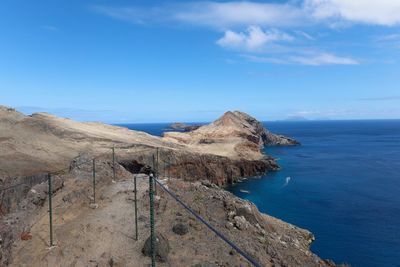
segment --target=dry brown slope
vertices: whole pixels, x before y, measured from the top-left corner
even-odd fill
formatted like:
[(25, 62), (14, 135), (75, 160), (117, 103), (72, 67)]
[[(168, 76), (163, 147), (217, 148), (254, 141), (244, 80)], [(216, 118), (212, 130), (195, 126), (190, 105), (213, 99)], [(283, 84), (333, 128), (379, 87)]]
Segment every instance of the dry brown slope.
[(232, 112), (228, 111), (221, 117), (210, 124), (201, 127), (196, 130), (189, 132), (169, 132), (165, 133), (165, 138), (181, 144), (185, 144), (197, 150), (238, 159), (246, 159), (259, 160), (263, 158), (262, 147), (265, 145), (295, 145), (299, 144), (296, 140), (279, 135), (274, 134), (265, 129), (263, 125), (254, 118), (245, 113), (237, 111)]
[[(85, 179), (91, 176), (90, 168), (73, 171), (68, 177), (64, 177), (66, 185), (54, 195), (54, 224), (56, 247), (48, 250), (48, 231), (47, 202), (43, 207), (37, 206), (37, 213), (29, 219), (35, 224), (29, 229), (33, 237), (29, 241), (18, 240), (13, 248), (13, 260), (11, 266), (51, 267), (56, 266), (148, 266), (150, 260), (141, 253), (141, 249), (150, 232), (149, 225), (148, 183), (146, 177), (140, 176), (138, 184), (139, 230), (139, 241), (134, 241), (133, 186), (132, 179), (126, 171), (120, 170), (117, 183), (111, 183), (111, 170), (105, 161), (99, 167), (98, 209), (90, 209), (86, 192), (90, 194), (90, 183)], [(308, 249), (313, 237), (311, 233), (269, 216), (260, 213), (254, 205), (247, 201), (242, 200), (223, 190), (208, 183), (191, 183), (169, 178), (167, 184), (181, 199), (215, 227), (264, 266), (321, 267), (335, 266), (322, 260)], [(168, 241), (170, 250), (165, 262), (156, 264), (160, 266), (193, 266), (201, 261), (216, 264), (210, 266), (251, 266), (246, 260), (235, 252), (206, 227), (189, 214), (168, 195), (159, 188), (156, 200), (156, 228)], [(178, 223), (188, 226), (188, 233), (182, 236), (175, 234), (171, 228)], [(74, 194), (81, 191), (85, 193)]]
[[(227, 112), (221, 118), (210, 124), (190, 133), (167, 133), (164, 138), (153, 136), (143, 132), (129, 130), (125, 128), (98, 123), (91, 123), (77, 122), (69, 119), (61, 118), (44, 113), (36, 113), (30, 116), (26, 116), (13, 109), (0, 106), (0, 178), (37, 174), (67, 167), (73, 158), (81, 154), (97, 155), (104, 153), (111, 153), (110, 147), (122, 147), (131, 146), (132, 148), (123, 151), (124, 159), (137, 160), (138, 152), (143, 148), (160, 148), (162, 160), (167, 160), (175, 164), (171, 168), (177, 175), (187, 179), (207, 178), (220, 185), (240, 177), (256, 175), (278, 167), (273, 159), (265, 157), (261, 152), (262, 145), (268, 143), (267, 132), (258, 121), (246, 114), (239, 112)], [(188, 168), (197, 170), (189, 173)], [(287, 140), (274, 136), (280, 140)], [(213, 169), (208, 168), (212, 165)]]
[(84, 123), (54, 116), (44, 113), (37, 113), (30, 116), (26, 116), (12, 109), (0, 106), (0, 176), (7, 176), (30, 175), (41, 172), (53, 170), (67, 166), (73, 158), (82, 153), (91, 154), (96, 154), (103, 153), (110, 150), (113, 146), (141, 145), (145, 147), (163, 147), (173, 149), (181, 149), (182, 145), (172, 144), (165, 141), (161, 138), (153, 136), (143, 132), (137, 131), (132, 131), (122, 127), (113, 126), (100, 123)]
[[(199, 180), (205, 168), (207, 174), (223, 182), (227, 171), (237, 173), (242, 176), (265, 170), (273, 165), (273, 161), (268, 162), (260, 152), (263, 131), (255, 119), (237, 112), (228, 113), (211, 125), (198, 130), (188, 142), (168, 137), (160, 138), (143, 133), (97, 123), (81, 123), (41, 113), (27, 116), (7, 108), (0, 108), (0, 169), (6, 173), (18, 172), (31, 174), (36, 171), (68, 165), (70, 159), (82, 152), (99, 153), (108, 150), (111, 145), (135, 144), (150, 147), (163, 147), (162, 154), (172, 158), (173, 165), (168, 168), (172, 176), (193, 177)], [(139, 243), (132, 242), (133, 223), (130, 196), (131, 180), (111, 183), (112, 172), (110, 161), (100, 162), (98, 178), (108, 182), (99, 191), (99, 210), (89, 210), (91, 166), (87, 167), (83, 176), (74, 172), (67, 174), (64, 178), (66, 186), (54, 196), (55, 214), (55, 231), (60, 247), (51, 251), (47, 249), (48, 231), (47, 202), (33, 208), (28, 195), (37, 194), (30, 190), (26, 199), (17, 205), (21, 210), (11, 214), (1, 223), (12, 229), (1, 233), (15, 232), (14, 239), (18, 239), (22, 227), (32, 232), (33, 238), (27, 242), (19, 240), (13, 250), (15, 266), (74, 266), (108, 265), (112, 257), (123, 266), (141, 266), (149, 261), (139, 251), (146, 237), (142, 235)], [(193, 208), (266, 266), (330, 266), (309, 251), (308, 246), (312, 238), (310, 233), (268, 216), (260, 214), (254, 206), (214, 186), (183, 182), (171, 179), (169, 185), (174, 190)], [(246, 266), (247, 262), (228, 248), (203, 226), (184, 213), (179, 206), (163, 193), (157, 205), (157, 229), (163, 232), (172, 243), (168, 266), (185, 266), (205, 260), (216, 262), (219, 266)], [(177, 237), (171, 230), (171, 226), (178, 221), (189, 224), (190, 234), (185, 237)], [(129, 163), (133, 160), (143, 164), (143, 155), (130, 150), (119, 156)], [(144, 184), (140, 191), (140, 207), (144, 217), (148, 209), (148, 196)], [(259, 160), (249, 161), (244, 154), (240, 154), (241, 147)], [(129, 174), (123, 171), (118, 174), (120, 178), (129, 178)], [(140, 225), (146, 231), (147, 217)]]

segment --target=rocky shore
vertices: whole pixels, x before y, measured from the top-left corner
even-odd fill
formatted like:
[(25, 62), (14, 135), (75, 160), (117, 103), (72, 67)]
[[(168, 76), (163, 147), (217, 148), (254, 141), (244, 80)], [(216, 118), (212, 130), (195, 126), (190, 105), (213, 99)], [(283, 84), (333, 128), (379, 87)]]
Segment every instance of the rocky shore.
[(72, 159), (83, 154), (97, 155), (111, 152), (112, 147), (116, 148), (119, 158), (127, 165), (139, 162), (150, 164), (149, 159), (158, 147), (159, 153), (158, 158), (162, 163), (162, 167), (176, 176), (188, 180), (208, 179), (219, 185), (223, 185), (241, 178), (259, 175), (271, 170), (277, 170), (278, 166), (274, 159), (263, 154), (262, 149), (264, 145), (295, 145), (299, 143), (295, 140), (269, 132), (257, 120), (242, 112), (227, 112), (222, 117), (210, 124), (200, 127), (196, 130), (189, 132), (167, 132), (163, 138), (150, 135), (146, 133), (100, 123), (83, 123), (57, 117), (44, 113), (36, 113), (30, 116), (26, 116), (11, 108), (0, 107), (0, 175), (1, 179), (0, 184), (5, 185), (12, 184), (19, 176), (30, 176), (64, 168), (69, 165)]
[(179, 131), (188, 132), (196, 130), (202, 126), (200, 125), (191, 125), (184, 123), (173, 123), (166, 129), (168, 130)]
[[(299, 145), (296, 140), (269, 132), (257, 120), (242, 112), (228, 112), (212, 123), (189, 132), (167, 132), (164, 137), (156, 137), (145, 133), (99, 123), (82, 123), (42, 113), (26, 116), (10, 108), (0, 106), (0, 187), (4, 187), (27, 181), (22, 190), (9, 191), (2, 195), (7, 199), (0, 221), (0, 260), (3, 266), (144, 266), (148, 263), (145, 246), (148, 235), (148, 195), (146, 179), (141, 172), (147, 168), (157, 172), (160, 179), (186, 203), (265, 266), (337, 266), (333, 263), (321, 259), (308, 250), (314, 236), (309, 232), (259, 212), (252, 203), (242, 200), (223, 190), (220, 186), (280, 168), (274, 159), (262, 153), (263, 145)], [(178, 204), (159, 189), (156, 206), (156, 229), (169, 246), (160, 266), (249, 266), (248, 262), (230, 249), (182, 209)], [(54, 176), (55, 233), (58, 247), (48, 251), (47, 188), (42, 175), (61, 168), (65, 170)], [(141, 234), (138, 241), (133, 240), (132, 175), (139, 175), (139, 223)], [(91, 184), (92, 166), (89, 160), (96, 156), (98, 209), (90, 209), (92, 189)], [(116, 157), (116, 170), (112, 166), (112, 146)], [(33, 184), (24, 176), (35, 177), (37, 184)], [(113, 182), (114, 171), (117, 178)]]

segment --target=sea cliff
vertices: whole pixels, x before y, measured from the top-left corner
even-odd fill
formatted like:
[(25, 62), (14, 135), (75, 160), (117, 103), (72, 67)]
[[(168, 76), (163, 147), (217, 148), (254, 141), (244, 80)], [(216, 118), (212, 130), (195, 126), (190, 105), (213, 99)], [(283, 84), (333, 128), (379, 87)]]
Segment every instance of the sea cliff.
[[(332, 262), (323, 260), (311, 252), (309, 247), (314, 238), (310, 232), (261, 213), (252, 203), (239, 199), (218, 186), (279, 168), (274, 159), (263, 154), (261, 149), (266, 145), (298, 145), (296, 140), (269, 132), (257, 120), (242, 112), (228, 112), (214, 122), (187, 133), (166, 133), (164, 137), (157, 137), (144, 133), (99, 123), (82, 123), (42, 113), (26, 116), (10, 108), (0, 107), (0, 173), (3, 187), (26, 181), (23, 190), (4, 193), (6, 207), (0, 221), (0, 234), (2, 242), (0, 258), (3, 265), (24, 266), (89, 266), (144, 266), (148, 259), (141, 252), (148, 235), (148, 193), (144, 170), (149, 169), (155, 171), (158, 177), (188, 205), (265, 266), (337, 266)], [(168, 243), (168, 251), (161, 266), (250, 266), (247, 261), (227, 247), (203, 226), (178, 206), (176, 202), (159, 189), (156, 201), (156, 229)], [(64, 170), (54, 175), (55, 235), (59, 246), (47, 253), (45, 240), (48, 236), (47, 225), (47, 186), (41, 174), (60, 169)], [(132, 220), (133, 176), (138, 176), (139, 238), (136, 242), (127, 233), (132, 233)], [(96, 157), (96, 187), (98, 208), (93, 210), (88, 204), (92, 199), (92, 157)], [(184, 236), (176, 233), (177, 224), (179, 229), (186, 228)], [(36, 184), (28, 183), (26, 176), (35, 177)], [(112, 147), (114, 148), (115, 169), (113, 164)], [(112, 243), (100, 241), (114, 239)]]

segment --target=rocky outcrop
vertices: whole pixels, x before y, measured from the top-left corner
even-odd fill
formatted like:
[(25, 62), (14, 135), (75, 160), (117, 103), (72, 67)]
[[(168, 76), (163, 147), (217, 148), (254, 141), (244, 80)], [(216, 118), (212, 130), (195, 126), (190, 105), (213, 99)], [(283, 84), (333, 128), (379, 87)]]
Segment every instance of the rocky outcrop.
[(188, 233), (188, 226), (186, 224), (182, 223), (178, 223), (174, 225), (172, 229), (173, 232), (178, 235), (184, 235)]
[[(254, 118), (247, 114), (239, 111), (232, 112), (232, 115), (238, 117), (240, 121), (245, 121), (250, 125), (251, 133), (248, 138), (255, 140), (253, 141), (258, 141), (260, 145), (267, 146), (272, 146), (276, 145), (280, 146), (297, 145), (301, 144), (299, 142), (291, 138), (280, 135), (274, 134), (269, 131), (264, 127), (262, 123), (258, 121)], [(245, 127), (248, 128), (247, 124)]]
[[(18, 203), (25, 199), (30, 192), (32, 187), (41, 183), (48, 180), (47, 174), (36, 174), (38, 175), (26, 176), (18, 177), (9, 179), (5, 178), (1, 179), (4, 180), (0, 182), (0, 186), (2, 197), (0, 204), (0, 214), (5, 214), (12, 210), (13, 210), (17, 207)], [(46, 188), (43, 190), (47, 190), (47, 186), (43, 185)]]
[(268, 157), (264, 157), (258, 160), (252, 160), (237, 158), (230, 158), (211, 154), (177, 151), (165, 149), (158, 149), (158, 168), (157, 167), (157, 159), (153, 164), (152, 159), (153, 154), (143, 155), (130, 155), (125, 158), (119, 158), (119, 162), (127, 169), (133, 173), (138, 173), (142, 172), (147, 173), (144, 170), (146, 166), (153, 170), (158, 169), (158, 174), (163, 177), (176, 177), (184, 180), (191, 181), (208, 180), (213, 183), (221, 186), (237, 182), (243, 178), (254, 176), (262, 175), (269, 171), (278, 170), (279, 166), (273, 158)]
[(169, 126), (167, 130), (176, 130), (186, 132), (188, 132), (196, 130), (202, 126), (200, 125), (189, 125), (185, 123), (174, 123), (170, 125)]
[(232, 158), (237, 158), (258, 160), (263, 158), (262, 147), (269, 145), (295, 145), (300, 144), (296, 140), (269, 132), (259, 121), (245, 113), (237, 111), (232, 112), (228, 111), (220, 118), (210, 124), (201, 127), (194, 131), (186, 133), (176, 132), (166, 132), (164, 135), (167, 140), (172, 140), (178, 143), (187, 145), (195, 150), (203, 152), (209, 151), (211, 153)]
[[(236, 182), (246, 177), (257, 176), (279, 168), (275, 160), (261, 153), (262, 145), (278, 144), (295, 143), (290, 139), (277, 136), (267, 131), (258, 121), (246, 114), (239, 112), (228, 112), (214, 122), (189, 133), (167, 133), (164, 138), (149, 135), (145, 133), (99, 123), (87, 123), (77, 122), (43, 113), (39, 113), (27, 116), (13, 109), (0, 106), (0, 188), (13, 188), (3, 192), (0, 210), (2, 214), (7, 214), (22, 206), (26, 209), (42, 206), (47, 199), (47, 173), (59, 170), (80, 177), (81, 168), (91, 170), (91, 159), (95, 156), (112, 160), (112, 147), (116, 147), (115, 152), (116, 160), (132, 173), (148, 173), (157, 171), (160, 177), (173, 177), (192, 182), (203, 180), (221, 186)], [(73, 203), (81, 197), (91, 195), (88, 191), (78, 189), (63, 196), (63, 203)], [(58, 176), (54, 176), (53, 190), (57, 190), (63, 186)], [(236, 220), (236, 225), (242, 225), (240, 215)], [(117, 163), (116, 175), (122, 170)], [(111, 172), (108, 177), (114, 177)]]
[[(116, 181), (112, 180), (112, 162), (110, 158), (97, 161), (96, 189), (98, 209), (90, 209), (88, 196), (92, 195), (92, 170), (89, 166), (74, 166), (71, 171), (60, 176), (60, 181), (65, 181), (61, 190), (55, 191), (53, 197), (55, 240), (59, 246), (48, 250), (48, 207), (34, 204), (31, 198), (27, 198), (18, 211), (9, 214), (0, 222), (0, 236), (4, 241), (0, 250), (3, 266), (141, 266), (149, 262), (149, 191), (148, 177), (142, 174), (137, 176), (137, 197), (139, 232), (138, 241), (134, 241), (133, 220), (133, 211), (134, 187), (131, 174), (117, 163), (116, 172)], [(203, 181), (188, 182), (181, 179), (170, 178), (160, 181), (166, 186), (187, 205), (263, 266), (323, 267), (336, 266), (333, 262), (322, 260), (308, 249), (314, 238), (310, 232), (259, 212), (254, 204), (236, 197), (207, 180)], [(248, 262), (184, 209), (167, 193), (158, 186), (155, 201), (156, 254), (161, 266), (228, 266), (251, 266)], [(184, 224), (174, 231), (172, 226)], [(175, 234), (185, 232), (187, 227), (187, 232), (184, 236)], [(21, 239), (23, 233), (29, 240)]]
[[(161, 262), (165, 262), (167, 261), (170, 248), (167, 238), (162, 234), (157, 232), (156, 234), (155, 232), (155, 238), (154, 247), (156, 260)], [(142, 253), (146, 256), (151, 256), (151, 239), (152, 238), (148, 237), (144, 244), (142, 251)]]
[(125, 128), (96, 123), (84, 123), (56, 117), (45, 113), (37, 113), (30, 116), (26, 116), (10, 108), (0, 107), (0, 185), (14, 184), (15, 176), (30, 175), (71, 167), (77, 163), (78, 155), (85, 155), (89, 158), (101, 154), (107, 154), (111, 159), (112, 153), (111, 148), (116, 147), (117, 161), (124, 163), (128, 167), (136, 169), (136, 174), (144, 164), (155, 168), (152, 157), (156, 153), (156, 149), (160, 150), (158, 171), (168, 172), (176, 177), (192, 181), (200, 179), (208, 179), (220, 185), (232, 182), (244, 177), (259, 175), (278, 168), (276, 162), (262, 153), (262, 146), (267, 145), (288, 145), (297, 144), (294, 140), (273, 134), (266, 130), (260, 122), (248, 115), (239, 111), (225, 113), (222, 117), (212, 123), (187, 133), (179, 132), (166, 132), (164, 139), (141, 132), (129, 130)]
[[(314, 239), (313, 233), (267, 215), (260, 213), (256, 206), (250, 202), (236, 197), (220, 188), (211, 184), (196, 182), (185, 182), (175, 179), (169, 179), (166, 183), (183, 202), (188, 204), (196, 213), (200, 215), (229, 239), (242, 249), (263, 266), (295, 266), (320, 267), (337, 266), (333, 262), (323, 260), (310, 251), (310, 246)], [(171, 245), (171, 254), (175, 254), (175, 259), (180, 260), (180, 266), (219, 266), (250, 266), (250, 264), (237, 253), (228, 247), (221, 246), (221, 240), (215, 239), (215, 235), (187, 213), (161, 189), (159, 195), (162, 203), (157, 210), (157, 216), (164, 221), (158, 227), (159, 231), (170, 233), (170, 227), (179, 217), (179, 221), (188, 225), (190, 234), (193, 238), (193, 243), (187, 239), (175, 238), (176, 242), (182, 241), (182, 251), (174, 251), (175, 243)], [(197, 254), (210, 261), (201, 261), (196, 258)], [(185, 258), (185, 254), (191, 256)]]
[[(29, 191), (26, 196), (27, 200), (35, 205), (39, 205), (42, 206), (46, 199), (49, 193), (49, 189), (47, 181), (40, 184), (38, 184), (32, 187)], [(58, 176), (54, 176), (50, 179), (52, 179), (52, 193), (54, 193), (61, 189), (64, 185), (64, 182), (62, 178)]]

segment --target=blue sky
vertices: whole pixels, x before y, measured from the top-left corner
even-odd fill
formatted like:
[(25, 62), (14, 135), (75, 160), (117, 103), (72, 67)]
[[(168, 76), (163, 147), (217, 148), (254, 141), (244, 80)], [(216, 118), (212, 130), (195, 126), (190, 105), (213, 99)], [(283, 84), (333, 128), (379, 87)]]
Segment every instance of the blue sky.
[(0, 104), (15, 107), (27, 113), (45, 111), (79, 120), (93, 120), (109, 122), (141, 122), (206, 121), (213, 120), (227, 110), (243, 110), (262, 120), (271, 120), (301, 117), (312, 119), (381, 119), (400, 118), (400, 0), (308, 0), (249, 2), (237, 1), (93, 1), (62, 1), (46, 0), (26, 1), (12, 0), (0, 2)]

